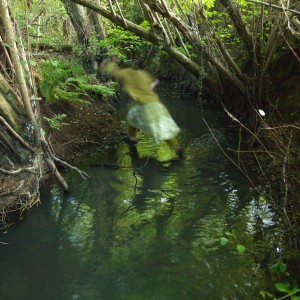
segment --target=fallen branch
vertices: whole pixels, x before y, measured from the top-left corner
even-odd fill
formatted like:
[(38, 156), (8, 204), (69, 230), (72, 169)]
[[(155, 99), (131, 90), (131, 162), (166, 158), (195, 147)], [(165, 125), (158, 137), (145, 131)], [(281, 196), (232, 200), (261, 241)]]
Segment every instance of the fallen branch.
[(46, 158), (45, 159), (47, 164), (52, 173), (53, 173), (65, 192), (70, 192), (68, 185), (64, 179), (61, 175), (52, 159)]

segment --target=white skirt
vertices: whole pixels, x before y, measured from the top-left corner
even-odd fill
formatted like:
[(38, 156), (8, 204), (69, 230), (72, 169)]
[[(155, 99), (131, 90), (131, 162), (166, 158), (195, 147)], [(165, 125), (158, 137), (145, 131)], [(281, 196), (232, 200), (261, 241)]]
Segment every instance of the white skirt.
[(127, 122), (133, 127), (141, 130), (145, 133), (149, 135), (154, 138), (157, 143), (162, 141), (171, 139), (175, 137), (178, 133), (180, 129), (174, 121), (166, 107), (162, 103), (158, 102), (152, 102), (145, 104), (137, 105), (130, 109), (127, 116)]

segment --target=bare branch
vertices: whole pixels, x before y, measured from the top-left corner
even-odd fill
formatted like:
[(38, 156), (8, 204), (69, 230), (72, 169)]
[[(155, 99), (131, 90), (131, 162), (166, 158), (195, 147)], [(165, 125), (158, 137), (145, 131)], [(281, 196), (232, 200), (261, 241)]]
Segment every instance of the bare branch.
[(254, 188), (256, 188), (255, 184), (254, 184), (249, 176), (234, 160), (228, 156), (228, 155), (224, 150), (222, 146), (220, 144), (218, 140), (214, 134), (212, 129), (210, 128), (208, 124), (204, 118), (202, 118), (211, 134), (224, 155), (242, 172), (249, 181), (253, 187)]
[(23, 179), (20, 183), (20, 185), (15, 189), (14, 190), (0, 193), (0, 197), (8, 196), (13, 195), (19, 192), (20, 190), (24, 185), (24, 181)]
[(265, 6), (271, 7), (274, 8), (281, 10), (290, 12), (295, 14), (300, 15), (300, 12), (292, 9), (281, 7), (283, 6), (278, 6), (273, 4), (260, 1), (254, 0), (246, 0), (246, 1), (258, 4)]
[[(90, 179), (91, 177), (86, 173), (73, 166), (62, 160), (56, 157), (52, 152), (45, 138), (42, 138), (41, 141), (42, 144), (45, 150), (45, 151), (51, 160), (55, 161), (59, 163), (63, 166), (67, 167), (74, 170), (78, 172), (83, 179)], [(53, 169), (53, 172), (56, 168), (55, 166), (51, 169)], [(48, 164), (49, 166), (49, 163)]]
[(125, 19), (119, 4), (118, 0), (115, 0), (118, 10), (122, 19), (124, 23), (124, 27), (127, 28), (127, 24), (126, 19)]
[(2, 116), (0, 116), (0, 120), (2, 123), (7, 129), (14, 138), (22, 145), (32, 152), (34, 152), (34, 149), (25, 142), (23, 138), (18, 135), (15, 131), (6, 121)]
[(282, 171), (283, 180), (284, 188), (284, 195), (283, 202), (284, 200), (283, 207), (283, 211), (288, 223), (291, 228), (292, 226), (292, 225), (287, 213), (286, 206), (287, 208), (288, 196), (288, 187), (286, 175), (286, 165), (288, 160), (289, 152), (290, 147), (292, 138), (292, 134), (291, 132), (287, 148), (286, 149), (286, 153), (283, 164)]
[(0, 172), (7, 175), (14, 175), (19, 174), (25, 172), (29, 172), (35, 174), (35, 172), (36, 168), (32, 167), (27, 167), (29, 168), (22, 168), (15, 170), (6, 170), (2, 168), (0, 168)]

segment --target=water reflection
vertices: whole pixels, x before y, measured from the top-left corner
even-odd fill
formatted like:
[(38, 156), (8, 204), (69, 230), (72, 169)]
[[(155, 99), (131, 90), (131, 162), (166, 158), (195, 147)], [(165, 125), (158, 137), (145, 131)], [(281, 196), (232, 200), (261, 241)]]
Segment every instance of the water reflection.
[[(1, 274), (0, 299), (109, 299), (177, 300), (220, 299), (259, 299), (259, 281), (249, 275), (256, 266), (251, 256), (237, 254), (234, 246), (219, 247), (219, 237), (234, 230), (239, 242), (251, 247), (254, 222), (253, 213), (253, 201), (248, 186), (232, 168), (206, 133), (205, 127), (199, 128), (199, 112), (186, 104), (180, 115), (184, 118), (188, 115), (194, 121), (185, 125), (181, 138), (186, 144), (186, 160), (174, 161), (174, 153), (163, 144), (157, 145), (142, 135), (136, 149), (124, 144), (120, 146), (114, 159), (118, 169), (91, 167), (84, 170), (92, 175), (92, 181), (83, 181), (78, 174), (70, 172), (67, 179), (74, 192), (65, 196), (57, 186), (53, 185), (49, 193), (43, 193), (43, 205), (33, 211), (32, 217), (21, 227), (13, 230), (10, 237), (13, 243), (9, 248), (1, 249)], [(177, 114), (183, 104), (178, 100), (172, 107), (171, 112), (178, 106)], [(184, 132), (189, 131), (188, 139)], [(210, 120), (216, 118), (214, 113)]]

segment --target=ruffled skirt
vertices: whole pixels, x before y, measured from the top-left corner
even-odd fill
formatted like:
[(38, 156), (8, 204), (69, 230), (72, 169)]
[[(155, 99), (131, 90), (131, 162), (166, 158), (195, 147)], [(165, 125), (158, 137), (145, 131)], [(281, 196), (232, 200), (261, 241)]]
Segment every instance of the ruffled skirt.
[(180, 129), (174, 121), (166, 107), (162, 103), (158, 102), (151, 102), (149, 103), (135, 106), (129, 110), (127, 117), (127, 121), (129, 125), (140, 130), (154, 138), (157, 143), (162, 141), (171, 139), (175, 137), (178, 133)]

